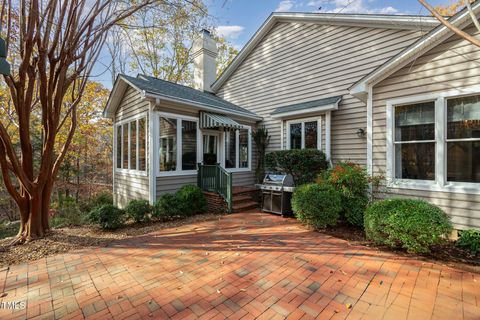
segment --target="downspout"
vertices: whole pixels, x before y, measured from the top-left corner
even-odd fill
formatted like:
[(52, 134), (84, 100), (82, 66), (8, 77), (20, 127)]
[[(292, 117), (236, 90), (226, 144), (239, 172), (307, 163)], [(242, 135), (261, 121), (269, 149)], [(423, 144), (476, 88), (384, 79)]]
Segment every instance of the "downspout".
[(327, 111), (326, 113), (325, 126), (325, 148), (327, 160), (329, 162), (330, 166), (332, 165), (331, 154), (331, 111)]
[(371, 177), (373, 174), (373, 90), (372, 85), (369, 84), (367, 88), (368, 93), (367, 94), (367, 172)]

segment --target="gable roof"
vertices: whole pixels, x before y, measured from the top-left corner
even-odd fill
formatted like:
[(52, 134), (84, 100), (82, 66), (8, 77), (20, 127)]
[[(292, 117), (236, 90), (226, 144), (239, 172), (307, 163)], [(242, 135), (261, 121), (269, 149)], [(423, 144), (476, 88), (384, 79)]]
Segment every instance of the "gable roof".
[(274, 118), (277, 117), (282, 117), (292, 115), (296, 115), (314, 112), (330, 110), (338, 108), (338, 104), (342, 98), (342, 96), (333, 96), (335, 97), (330, 97), (316, 100), (299, 103), (280, 107), (274, 110), (271, 114)]
[[(385, 63), (364, 77), (356, 83), (349, 89), (350, 93), (362, 100), (365, 100), (368, 93), (368, 87), (373, 85), (379, 82), (403, 67), (416, 58), (422, 55), (443, 42), (453, 35), (455, 33), (442, 24), (441, 24), (414, 43), (400, 52)], [(455, 15), (448, 19), (448, 21), (461, 30), (472, 23), (468, 10), (465, 8)], [(472, 10), (476, 15), (480, 14), (480, 1), (475, 1), (472, 5)]]
[(179, 102), (205, 110), (210, 111), (233, 114), (256, 120), (263, 119), (254, 113), (218, 97), (214, 94), (209, 92), (197, 90), (186, 86), (163, 80), (153, 77), (144, 75), (140, 75), (133, 77), (121, 74), (117, 78), (104, 111), (104, 116), (112, 118), (123, 96), (125, 90), (128, 85), (142, 92), (143, 97), (157, 98), (169, 101)]
[(234, 72), (275, 25), (280, 22), (292, 22), (311, 23), (327, 25), (353, 26), (392, 29), (407, 29), (417, 30), (420, 28), (424, 28), (428, 30), (438, 26), (439, 22), (433, 17), (427, 16), (403, 15), (382, 15), (360, 14), (317, 13), (296, 13), (276, 12), (271, 14), (220, 76), (212, 86), (214, 92), (218, 91), (225, 82)]

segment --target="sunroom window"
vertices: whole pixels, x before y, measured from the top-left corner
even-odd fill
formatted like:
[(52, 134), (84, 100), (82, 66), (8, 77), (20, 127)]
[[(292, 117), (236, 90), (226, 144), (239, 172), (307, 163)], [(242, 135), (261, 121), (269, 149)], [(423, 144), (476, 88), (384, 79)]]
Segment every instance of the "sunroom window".
[(395, 151), (395, 177), (402, 179), (435, 180), (435, 102), (429, 102), (398, 106), (395, 107), (395, 127), (394, 131)]
[(116, 138), (115, 142), (116, 152), (116, 168), (123, 170), (139, 171), (143, 172), (146, 171), (146, 117), (142, 117), (137, 119), (121, 123), (116, 126)]
[(169, 172), (187, 172), (196, 170), (198, 161), (197, 157), (198, 129), (198, 122), (178, 116), (173, 115), (171, 116), (160, 116), (159, 121), (159, 171), (164, 173)]
[(250, 129), (241, 129), (237, 130), (232, 130), (225, 132), (225, 168), (230, 169), (248, 169), (250, 166), (249, 160), (250, 162), (250, 146), (251, 144)]
[(447, 181), (464, 182), (480, 182), (480, 95), (474, 95), (476, 96), (462, 97), (447, 100), (447, 149)]

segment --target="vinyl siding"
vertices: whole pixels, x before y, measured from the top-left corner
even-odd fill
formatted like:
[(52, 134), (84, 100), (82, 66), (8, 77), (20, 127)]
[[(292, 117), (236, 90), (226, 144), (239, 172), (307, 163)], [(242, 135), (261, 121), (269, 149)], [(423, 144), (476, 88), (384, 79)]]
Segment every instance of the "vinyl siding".
[[(264, 123), (272, 136), (269, 151), (280, 149), (280, 120), (273, 119), (269, 114), (278, 107), (339, 95), (344, 95), (338, 110), (332, 112), (331, 135), (331, 144), (332, 160), (353, 160), (362, 164), (366, 164), (366, 139), (357, 137), (356, 132), (359, 128), (366, 128), (366, 107), (364, 103), (347, 93), (350, 86), (421, 36), (421, 31), (381, 29), (345, 26), (333, 26), (305, 23), (277, 23), (218, 91), (218, 95), (229, 101), (253, 111), (264, 118)], [(322, 147), (326, 136), (322, 131)], [(286, 137), (284, 137), (284, 148), (286, 148)], [(322, 129), (325, 123), (322, 119)]]
[[(191, 175), (160, 176), (156, 176), (156, 198), (160, 197), (162, 194), (175, 192), (183, 186), (189, 184), (197, 185), (197, 177), (196, 173)], [(181, 104), (168, 102), (161, 102), (160, 106), (154, 110), (160, 112), (166, 112), (181, 115), (198, 118), (200, 111), (192, 109)], [(252, 186), (254, 182), (255, 155), (255, 150), (253, 140), (252, 142), (252, 171), (244, 172), (237, 172), (233, 173), (233, 186)], [(256, 128), (252, 123), (246, 123), (233, 117), (237, 122), (251, 126), (253, 131)]]
[[(385, 174), (386, 168), (386, 101), (404, 97), (428, 93), (440, 92), (480, 84), (480, 49), (455, 36), (449, 39), (382, 81), (373, 88), (374, 107), (373, 112), (373, 166), (375, 174)], [(449, 214), (455, 227), (461, 229), (474, 227), (480, 229), (480, 195), (448, 192), (435, 192), (423, 190), (414, 190), (394, 188), (388, 188), (383, 196), (408, 197), (421, 198), (439, 206)], [(469, 32), (474, 34), (474, 30), (470, 27)]]
[[(131, 199), (149, 199), (149, 179), (148, 175), (139, 175), (116, 171), (115, 169), (113, 187), (114, 203), (120, 207), (124, 207)], [(139, 92), (132, 87), (128, 87), (124, 94), (122, 101), (116, 111), (115, 116), (115, 123), (129, 119), (143, 112), (148, 112), (149, 102), (142, 100)], [(148, 174), (148, 149), (146, 161)], [(148, 116), (146, 126), (148, 127)]]

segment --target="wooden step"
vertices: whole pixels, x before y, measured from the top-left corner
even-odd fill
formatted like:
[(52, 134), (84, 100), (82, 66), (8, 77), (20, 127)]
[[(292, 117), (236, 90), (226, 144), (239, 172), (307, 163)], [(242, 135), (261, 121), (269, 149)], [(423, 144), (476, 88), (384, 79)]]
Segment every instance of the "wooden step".
[(241, 203), (233, 205), (233, 212), (242, 212), (250, 210), (259, 208), (259, 204), (256, 202), (252, 200)]

